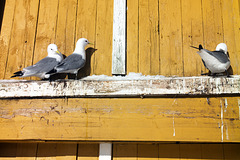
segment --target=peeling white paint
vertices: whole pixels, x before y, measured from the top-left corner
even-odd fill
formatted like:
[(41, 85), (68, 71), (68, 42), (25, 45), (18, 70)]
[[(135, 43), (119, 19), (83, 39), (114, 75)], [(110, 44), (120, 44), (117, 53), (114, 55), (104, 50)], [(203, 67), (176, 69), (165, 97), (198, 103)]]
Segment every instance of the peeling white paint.
[(224, 113), (223, 110), (222, 100), (220, 100), (221, 114), (221, 140), (223, 143), (224, 136), (224, 132), (223, 134), (224, 130), (224, 127), (223, 114)]
[(175, 136), (175, 124), (174, 113), (173, 116), (173, 136)]
[[(229, 94), (231, 95), (240, 93), (240, 76), (234, 76), (231, 80), (226, 83), (226, 78), (219, 78), (215, 79), (211, 77), (170, 77), (148, 76), (140, 76), (139, 81), (137, 78), (130, 80), (132, 78), (126, 76), (127, 78), (109, 78), (98, 80), (100, 79), (95, 80), (88, 78), (80, 80), (64, 80), (52, 82), (44, 81), (0, 81), (0, 98), (30, 97), (98, 97), (114, 97), (118, 96), (122, 97), (141, 96), (160, 96), (173, 95), (171, 96), (184, 95), (188, 96), (195, 95), (193, 96), (202, 95), (225, 95)], [(220, 83), (220, 79), (222, 79), (222, 83)], [(225, 107), (227, 108), (227, 102)]]
[(239, 121), (240, 119), (240, 99), (238, 99), (238, 103), (239, 111)]
[(228, 111), (227, 110), (228, 105), (227, 98), (225, 98), (225, 104), (224, 102), (225, 109), (224, 107), (224, 112)]

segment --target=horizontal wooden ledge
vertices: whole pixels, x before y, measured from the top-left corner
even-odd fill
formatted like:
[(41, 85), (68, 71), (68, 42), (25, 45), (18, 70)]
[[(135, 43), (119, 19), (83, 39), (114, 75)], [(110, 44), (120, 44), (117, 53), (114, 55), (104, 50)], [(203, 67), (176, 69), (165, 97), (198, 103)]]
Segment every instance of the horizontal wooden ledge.
[(239, 95), (240, 91), (240, 75), (236, 75), (229, 78), (225, 77), (212, 78), (207, 76), (193, 77), (168, 77), (156, 79), (144, 79), (124, 80), (124, 78), (117, 80), (86, 80), (64, 80), (51, 82), (45, 81), (37, 81), (15, 80), (0, 80), (0, 98), (21, 98), (28, 97), (26, 98), (53, 97), (116, 97), (157, 96), (175, 96), (179, 95), (194, 96), (203, 96), (207, 95), (211, 96), (218, 95)]

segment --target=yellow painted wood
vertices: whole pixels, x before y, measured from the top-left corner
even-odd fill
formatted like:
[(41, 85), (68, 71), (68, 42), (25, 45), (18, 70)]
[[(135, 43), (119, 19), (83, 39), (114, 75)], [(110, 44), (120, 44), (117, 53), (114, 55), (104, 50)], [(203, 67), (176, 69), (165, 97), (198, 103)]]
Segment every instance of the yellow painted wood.
[(224, 149), (223, 147), (228, 144), (201, 144), (201, 153), (202, 151), (201, 158), (203, 159), (207, 159), (205, 160), (212, 159), (216, 159), (221, 160), (219, 159), (224, 159), (224, 155), (223, 151)]
[(38, 5), (39, 1), (31, 0), (28, 0), (24, 1), (16, 1), (16, 5), (14, 13), (13, 27), (12, 29), (11, 40), (9, 48), (9, 52), (6, 71), (5, 76), (6, 79), (10, 79), (14, 72), (18, 71), (30, 65), (32, 65), (33, 49), (35, 37), (36, 23), (37, 23)]
[(199, 44), (203, 44), (203, 35), (202, 8), (202, 1), (200, 0), (194, 0), (196, 1), (188, 0), (182, 0), (182, 7), (181, 5), (182, 11), (182, 22), (183, 52), (183, 59), (184, 67), (183, 65), (184, 76), (192, 76), (201, 75), (202, 71), (206, 72), (200, 56), (195, 52), (199, 51), (190, 47), (191, 46), (199, 46)]
[(217, 44), (223, 42), (225, 34), (223, 32), (222, 10), (221, 7), (221, 0), (207, 1), (209, 0), (203, 0), (202, 3), (203, 21), (203, 30), (204, 42), (203, 47), (210, 50), (215, 50)]
[(70, 98), (66, 100), (62, 99), (43, 99), (1, 100), (0, 103), (0, 131), (0, 140), (21, 140), (26, 139), (49, 140), (87, 140), (94, 141), (98, 140), (123, 141), (184, 141), (207, 142), (240, 142), (239, 128), (240, 124), (239, 117), (239, 106), (238, 104), (239, 98), (235, 97), (226, 97), (228, 104), (226, 110), (221, 98), (211, 98), (208, 100), (205, 98), (163, 98), (157, 99), (153, 98), (145, 99), (131, 98), (111, 99), (107, 98), (101, 99), (94, 99)]
[(201, 144), (181, 144), (180, 147), (180, 159), (183, 160), (192, 160), (201, 159)]
[(36, 160), (76, 160), (77, 146), (77, 144), (57, 143), (39, 143), (38, 145), (38, 149), (37, 153)]
[(101, 2), (97, 1), (97, 8), (96, 27), (96, 42), (95, 46), (97, 50), (94, 54), (94, 74), (100, 75), (103, 74), (108, 75), (112, 75), (111, 72), (111, 66), (112, 58), (111, 60), (112, 54), (112, 42), (113, 22), (113, 0), (101, 0)]
[(158, 160), (158, 144), (139, 144), (138, 147), (138, 160)]
[(77, 19), (76, 26), (76, 36), (75, 41), (79, 40), (78, 39), (83, 37), (88, 39), (91, 43), (94, 43), (94, 45), (88, 45), (86, 48), (86, 54), (87, 58), (86, 63), (84, 68), (82, 68), (79, 72), (79, 76), (77, 77), (81, 77), (90, 75), (94, 74), (94, 68), (95, 60), (97, 61), (99, 60), (95, 59), (95, 55), (98, 54), (92, 49), (90, 48), (96, 48), (96, 26), (97, 6), (97, 1), (95, 0), (80, 0), (82, 1), (78, 1)]
[(2, 71), (0, 73), (0, 79), (4, 79), (5, 72), (6, 68), (6, 63), (9, 52), (9, 47), (11, 39), (12, 27), (14, 17), (15, 5), (16, 0), (11, 0), (13, 1), (6, 1), (5, 7), (4, 11), (5, 10), (3, 18), (2, 23), (0, 38), (0, 58), (1, 56), (0, 63), (0, 67)]
[(115, 143), (117, 144), (113, 144), (113, 160), (137, 160), (138, 156), (137, 155), (138, 150), (136, 149), (138, 149), (137, 144), (123, 143)]
[(36, 158), (37, 148), (37, 144), (35, 143), (0, 143), (0, 159), (3, 160), (13, 159), (22, 160), (35, 160)]
[(178, 144), (159, 144), (159, 160), (179, 160), (180, 158), (180, 145)]
[(138, 16), (139, 8), (139, 0), (130, 0), (132, 1), (127, 1), (127, 41), (127, 73), (132, 72), (139, 72), (139, 25), (139, 19), (138, 21), (139, 15)]
[(161, 0), (159, 1), (160, 21), (160, 62), (161, 68), (160, 66), (161, 73), (162, 75), (169, 76), (175, 75), (182, 76), (183, 74), (183, 67), (182, 46), (182, 36), (181, 15), (181, 1), (179, 0)]
[(156, 75), (160, 73), (159, 68), (159, 38), (159, 28), (158, 5), (158, 0), (144, 1), (146, 0), (139, 0), (139, 71), (145, 75), (151, 74)]
[(224, 144), (224, 156), (225, 160), (233, 160), (240, 159), (240, 151), (239, 153), (240, 149), (240, 145), (238, 144)]
[[(56, 43), (55, 37), (56, 39), (56, 33), (58, 9), (58, 0), (50, 0), (52, 1), (46, 0), (41, 0), (40, 3), (39, 13), (37, 29), (36, 36), (36, 40), (34, 48), (34, 53), (33, 61), (34, 65), (36, 63), (43, 58), (47, 56), (47, 49), (48, 45), (52, 43)], [(39, 78), (32, 77), (34, 78), (30, 78), (34, 80), (39, 80)]]
[(99, 154), (99, 144), (80, 144), (82, 143), (78, 144), (78, 152), (77, 156), (78, 155), (77, 159), (80, 160), (98, 160)]
[(75, 47), (75, 42), (76, 20), (77, 4), (77, 0), (67, 0), (69, 1), (63, 0), (59, 0), (58, 9), (57, 25), (56, 32), (56, 38), (55, 42), (58, 47), (59, 51), (66, 56), (69, 56), (74, 51)]

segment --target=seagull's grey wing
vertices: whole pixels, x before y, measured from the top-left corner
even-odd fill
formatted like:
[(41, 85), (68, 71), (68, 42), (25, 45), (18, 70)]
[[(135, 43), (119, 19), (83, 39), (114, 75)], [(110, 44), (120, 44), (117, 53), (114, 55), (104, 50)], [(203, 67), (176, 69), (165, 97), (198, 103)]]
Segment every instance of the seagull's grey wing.
[(216, 58), (217, 59), (222, 63), (225, 63), (229, 61), (229, 59), (227, 55), (222, 51), (211, 51), (204, 49), (203, 50), (205, 51), (209, 54)]
[(54, 68), (59, 62), (54, 58), (49, 57), (45, 57), (45, 58), (41, 60), (35, 64), (31, 66), (24, 68), (24, 70), (34, 73), (43, 73), (48, 72)]
[(58, 71), (63, 71), (77, 69), (82, 68), (85, 64), (85, 59), (83, 59), (81, 55), (77, 54), (73, 54), (75, 53), (72, 54), (63, 60), (56, 68)]

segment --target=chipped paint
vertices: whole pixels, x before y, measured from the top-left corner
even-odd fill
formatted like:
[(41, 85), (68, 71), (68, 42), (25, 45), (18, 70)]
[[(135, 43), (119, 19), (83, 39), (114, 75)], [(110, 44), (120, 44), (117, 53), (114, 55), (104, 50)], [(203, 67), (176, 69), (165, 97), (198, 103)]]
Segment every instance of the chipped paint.
[(175, 136), (175, 126), (174, 113), (173, 116), (173, 136)]
[(228, 105), (227, 98), (225, 98), (225, 104), (224, 102), (225, 109), (224, 107), (224, 112), (228, 111), (227, 110)]
[(238, 103), (239, 113), (239, 121), (240, 119), (240, 99), (238, 99)]
[(224, 130), (224, 127), (223, 114), (224, 113), (223, 110), (222, 100), (220, 100), (221, 114), (221, 140), (223, 143), (224, 137), (224, 132), (223, 134)]
[(195, 96), (202, 95), (200, 96), (213, 95), (239, 95), (240, 91), (240, 76), (235, 76), (231, 78), (221, 77), (223, 78), (214, 78), (205, 76), (203, 77), (169, 77), (157, 79), (137, 80), (69, 80), (65, 80), (53, 82), (43, 81), (0, 81), (0, 98), (30, 97), (98, 97), (120, 97), (143, 96), (145, 97), (150, 96), (161, 96), (170, 95), (174, 96), (178, 95)]

